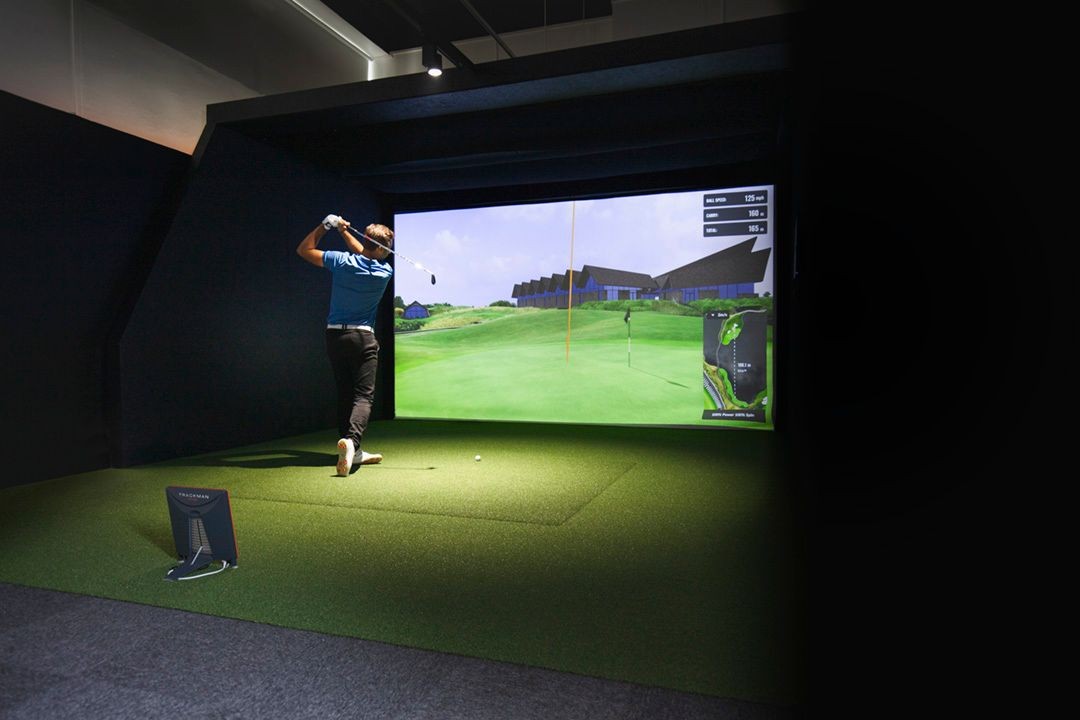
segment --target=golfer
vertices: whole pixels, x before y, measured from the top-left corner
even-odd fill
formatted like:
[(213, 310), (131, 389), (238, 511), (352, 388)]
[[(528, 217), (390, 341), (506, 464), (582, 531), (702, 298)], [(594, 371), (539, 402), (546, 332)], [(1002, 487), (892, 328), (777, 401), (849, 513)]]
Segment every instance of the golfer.
[[(350, 223), (338, 216), (330, 214), (302, 240), (297, 249), (298, 255), (313, 265), (325, 268), (332, 273), (332, 287), (326, 334), (326, 346), (337, 386), (338, 458), (336, 468), (338, 476), (348, 476), (357, 457), (361, 464), (379, 463), (383, 458), (381, 454), (364, 452), (360, 445), (369, 420), (374, 393), (379, 346), (374, 333), (378, 305), (394, 270), (386, 261), (389, 251), (369, 241), (365, 246), (349, 231)], [(317, 248), (322, 237), (331, 229), (337, 229), (351, 252), (323, 251)], [(362, 235), (391, 248), (395, 234), (383, 224), (369, 224)]]

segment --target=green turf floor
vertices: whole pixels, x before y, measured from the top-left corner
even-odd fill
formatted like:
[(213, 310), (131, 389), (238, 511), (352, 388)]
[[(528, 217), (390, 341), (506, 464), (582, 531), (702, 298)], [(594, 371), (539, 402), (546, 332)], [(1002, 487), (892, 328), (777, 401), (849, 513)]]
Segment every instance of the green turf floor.
[[(777, 437), (771, 433), (398, 420), (372, 424), (365, 446), (386, 455), (383, 465), (359, 467), (349, 478), (334, 477), (334, 437), (328, 431), (203, 456), (126, 469), (104, 470), (0, 490), (0, 580), (579, 673), (725, 697), (784, 704), (801, 699), (802, 555), (791, 494), (773, 465)], [(168, 484), (229, 489), (239, 549), (239, 568), (202, 580), (168, 584), (162, 578), (175, 561), (164, 490)], [(177, 632), (201, 643), (197, 621)]]

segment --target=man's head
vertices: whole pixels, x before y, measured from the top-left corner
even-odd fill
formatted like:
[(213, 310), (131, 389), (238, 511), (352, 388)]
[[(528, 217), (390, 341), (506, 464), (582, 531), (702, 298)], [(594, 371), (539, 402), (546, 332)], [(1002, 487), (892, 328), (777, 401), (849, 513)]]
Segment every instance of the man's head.
[[(381, 224), (369, 224), (364, 230), (364, 235), (372, 239), (376, 242), (389, 248), (393, 247), (394, 232), (386, 226)], [(383, 260), (390, 254), (387, 250), (372, 243), (365, 245), (365, 255), (373, 259), (379, 260)]]

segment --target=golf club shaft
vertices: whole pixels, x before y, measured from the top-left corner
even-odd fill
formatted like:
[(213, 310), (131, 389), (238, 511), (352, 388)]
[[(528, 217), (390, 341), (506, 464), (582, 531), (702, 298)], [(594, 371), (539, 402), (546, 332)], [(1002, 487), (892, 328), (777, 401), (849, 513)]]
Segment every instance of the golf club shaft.
[[(362, 232), (359, 232), (360, 237), (369, 242), (390, 252), (412, 264), (419, 269), (427, 273), (431, 276), (432, 284), (435, 284), (435, 274), (422, 265), (402, 254), (384, 245)], [(345, 230), (352, 230), (351, 225)]]

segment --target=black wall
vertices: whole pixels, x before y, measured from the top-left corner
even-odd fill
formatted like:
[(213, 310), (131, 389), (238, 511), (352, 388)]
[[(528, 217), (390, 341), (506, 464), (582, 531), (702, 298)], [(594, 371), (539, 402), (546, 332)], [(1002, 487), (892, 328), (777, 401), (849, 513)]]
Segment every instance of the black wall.
[(2, 485), (12, 485), (106, 467), (110, 464), (106, 393), (106, 351), (116, 323), (138, 289), (141, 278), (168, 221), (168, 210), (191, 159), (186, 155), (0, 91), (0, 235), (6, 248), (0, 267), (3, 307), (0, 313), (0, 372), (3, 378)]
[[(1048, 262), (1070, 244), (1072, 205), (1063, 195), (1072, 172), (1062, 153), (1074, 133), (1070, 118), (1051, 109), (1061, 41), (1058, 21), (1038, 13), (978, 14), (979, 31), (972, 33), (972, 8), (937, 6), (932, 14), (887, 12), (863, 3), (845, 3), (818, 14), (807, 59), (807, 211), (801, 219), (801, 341), (807, 346), (797, 384), (815, 421), (798, 440), (806, 466), (815, 468), (813, 691), (821, 717), (931, 717), (1041, 715), (1043, 676), (1044, 641), (1061, 633), (1044, 579), (1058, 575), (1050, 561), (1071, 522), (1071, 503), (1060, 504), (1061, 473), (1052, 459), (1069, 445), (1061, 436), (1071, 424), (1052, 420), (1052, 406), (1069, 412), (1061, 374), (1051, 367), (1071, 323), (1055, 321), (1063, 288)], [(838, 361), (845, 370), (845, 387), (835, 386)]]
[[(122, 425), (121, 463), (126, 465), (215, 450), (335, 426), (332, 376), (325, 354), (324, 336), (330, 286), (330, 274), (301, 260), (294, 252), (301, 239), (330, 211), (359, 223), (381, 220), (376, 195), (333, 174), (220, 126), (214, 129), (120, 344), (120, 413)], [(380, 376), (374, 417), (386, 417), (386, 384)], [(380, 339), (393, 329), (389, 296), (379, 328)], [(341, 249), (341, 239), (333, 232), (323, 242), (322, 249)], [(383, 353), (383, 372), (390, 354)]]

